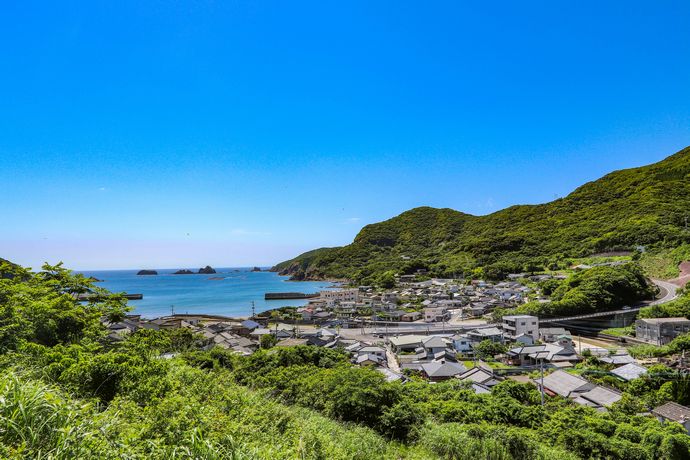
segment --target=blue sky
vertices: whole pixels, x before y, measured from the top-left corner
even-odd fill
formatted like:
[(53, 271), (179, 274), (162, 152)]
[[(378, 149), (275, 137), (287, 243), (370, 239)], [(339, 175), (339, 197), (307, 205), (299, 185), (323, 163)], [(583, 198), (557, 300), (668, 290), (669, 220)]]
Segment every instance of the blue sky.
[(651, 2), (209, 2), (27, 2), (4, 3), (0, 23), (0, 179), (5, 189), (0, 204), (0, 256), (37, 268), (45, 260), (81, 269), (113, 268), (269, 265), (308, 249), (349, 243), (364, 224), (384, 220), (417, 205), (448, 207), (476, 214), (486, 214), (513, 204), (546, 202), (610, 171), (657, 161), (690, 144), (690, 2)]

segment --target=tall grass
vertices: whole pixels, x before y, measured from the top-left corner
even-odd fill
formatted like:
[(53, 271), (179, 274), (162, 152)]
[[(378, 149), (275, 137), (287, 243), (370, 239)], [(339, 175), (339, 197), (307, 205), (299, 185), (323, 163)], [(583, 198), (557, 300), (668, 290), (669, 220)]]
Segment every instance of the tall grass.
[(2, 444), (3, 453), (9, 457), (43, 459), (68, 459), (92, 457), (108, 453), (108, 446), (101, 432), (91, 421), (92, 408), (87, 404), (77, 404), (66, 399), (59, 393), (45, 384), (31, 381), (22, 381), (13, 373), (5, 373), (0, 378), (0, 440)]

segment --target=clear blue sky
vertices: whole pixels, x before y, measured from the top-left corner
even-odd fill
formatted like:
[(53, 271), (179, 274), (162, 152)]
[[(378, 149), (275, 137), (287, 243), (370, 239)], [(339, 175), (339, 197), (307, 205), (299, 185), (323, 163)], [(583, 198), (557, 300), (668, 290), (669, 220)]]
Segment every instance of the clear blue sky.
[(546, 202), (612, 170), (655, 162), (690, 144), (690, 5), (687, 1), (537, 2), (210, 2), (25, 2), (3, 3), (0, 30), (0, 256), (35, 267), (45, 260), (83, 269), (113, 268), (269, 265), (312, 248), (349, 243), (362, 225), (386, 219), (417, 205), (447, 207), (482, 215), (513, 204)]

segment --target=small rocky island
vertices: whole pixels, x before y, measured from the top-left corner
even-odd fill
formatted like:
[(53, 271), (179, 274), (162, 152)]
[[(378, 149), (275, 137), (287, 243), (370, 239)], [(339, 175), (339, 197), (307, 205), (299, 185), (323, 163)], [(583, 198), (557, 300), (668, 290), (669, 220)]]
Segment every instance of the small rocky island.
[(259, 267), (256, 267), (256, 266), (251, 269), (251, 272), (260, 272), (263, 270)]
[(155, 270), (141, 270), (136, 274), (141, 276), (146, 275), (158, 275), (157, 271)]
[(198, 273), (201, 274), (215, 274), (216, 272), (216, 270), (211, 267), (207, 265), (206, 267), (199, 269)]
[(182, 269), (172, 273), (175, 275), (181, 275), (194, 274), (194, 272), (190, 270), (186, 269)]

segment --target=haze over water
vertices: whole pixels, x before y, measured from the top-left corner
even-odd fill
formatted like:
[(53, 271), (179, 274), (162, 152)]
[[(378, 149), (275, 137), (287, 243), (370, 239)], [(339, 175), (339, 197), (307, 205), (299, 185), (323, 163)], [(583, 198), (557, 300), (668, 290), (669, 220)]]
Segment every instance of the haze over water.
[(291, 282), (285, 277), (273, 272), (251, 272), (249, 268), (216, 268), (217, 274), (173, 275), (174, 269), (159, 269), (157, 275), (139, 276), (135, 270), (84, 271), (79, 272), (103, 281), (96, 284), (113, 292), (139, 293), (144, 295), (143, 300), (130, 300), (129, 305), (135, 308), (132, 312), (149, 318), (169, 315), (173, 305), (175, 313), (183, 313), (214, 314), (230, 316), (251, 316), (251, 301), (255, 303), (257, 313), (282, 306), (299, 306), (307, 303), (303, 300), (264, 300), (264, 293), (269, 292), (293, 292), (314, 293), (333, 285), (327, 281), (313, 282)]

